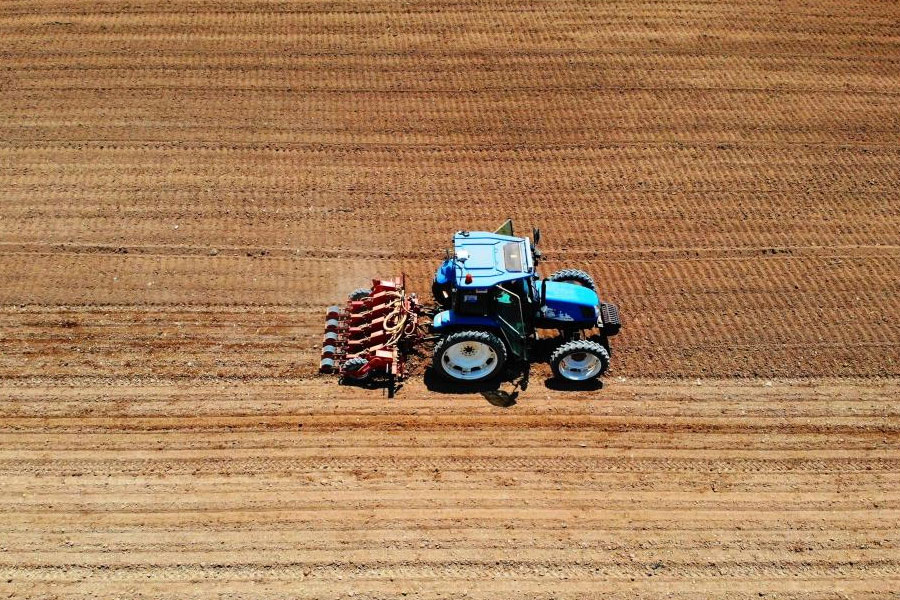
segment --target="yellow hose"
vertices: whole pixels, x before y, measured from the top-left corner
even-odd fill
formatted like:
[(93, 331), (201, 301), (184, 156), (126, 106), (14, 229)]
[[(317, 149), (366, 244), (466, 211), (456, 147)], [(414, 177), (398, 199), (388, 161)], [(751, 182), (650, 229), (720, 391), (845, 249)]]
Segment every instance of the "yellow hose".
[(393, 292), (394, 298), (390, 303), (391, 307), (391, 312), (386, 315), (384, 319), (384, 329), (391, 336), (386, 344), (389, 346), (395, 344), (400, 340), (404, 333), (411, 333), (408, 330), (409, 312), (404, 309), (404, 303), (405, 295), (401, 292)]

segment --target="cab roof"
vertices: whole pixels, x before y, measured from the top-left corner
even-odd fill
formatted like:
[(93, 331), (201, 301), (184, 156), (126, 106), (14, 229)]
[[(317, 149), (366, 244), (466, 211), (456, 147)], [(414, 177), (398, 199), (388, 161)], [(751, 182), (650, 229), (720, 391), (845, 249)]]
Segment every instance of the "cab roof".
[[(457, 232), (454, 236), (454, 253), (456, 260), (456, 286), (462, 288), (483, 288), (532, 276), (534, 272), (534, 263), (528, 238), (522, 238), (487, 232)], [(472, 283), (465, 283), (466, 275), (472, 275)]]

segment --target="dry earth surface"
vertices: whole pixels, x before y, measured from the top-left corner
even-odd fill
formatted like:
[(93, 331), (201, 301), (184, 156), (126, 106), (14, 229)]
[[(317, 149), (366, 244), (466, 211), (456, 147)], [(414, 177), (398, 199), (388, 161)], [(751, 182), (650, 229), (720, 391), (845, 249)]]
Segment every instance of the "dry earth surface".
[[(895, 1), (557, 2), (205, 0), (3, 0), (0, 14), (0, 597), (209, 597), (632, 598), (900, 598), (900, 5)], [(565, 394), (544, 385), (545, 366), (513, 406), (500, 407), (480, 395), (437, 393), (416, 377), (394, 401), (314, 375), (324, 307), (370, 277), (405, 272), (422, 292), (455, 228), (492, 228), (508, 216), (543, 229), (548, 272), (563, 265), (590, 270), (627, 320), (604, 389)]]

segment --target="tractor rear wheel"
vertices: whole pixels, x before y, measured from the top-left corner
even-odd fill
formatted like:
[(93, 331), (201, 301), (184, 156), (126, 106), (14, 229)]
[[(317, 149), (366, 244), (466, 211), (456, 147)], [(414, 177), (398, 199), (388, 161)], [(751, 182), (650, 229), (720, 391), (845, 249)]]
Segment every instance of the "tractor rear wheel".
[(587, 340), (574, 340), (561, 345), (551, 354), (550, 363), (554, 374), (563, 379), (574, 382), (585, 382), (598, 378), (608, 369), (610, 359), (608, 351), (598, 342)]
[(592, 277), (584, 271), (576, 269), (563, 269), (552, 274), (547, 278), (549, 281), (571, 283), (596, 291), (596, 285)]
[(359, 288), (349, 293), (349, 300), (354, 301), (361, 300), (370, 296), (372, 292), (366, 288)]
[(433, 358), (433, 366), (446, 379), (471, 383), (486, 381), (500, 374), (507, 357), (507, 351), (504, 342), (496, 335), (487, 331), (465, 330), (452, 333), (441, 339), (435, 346)]

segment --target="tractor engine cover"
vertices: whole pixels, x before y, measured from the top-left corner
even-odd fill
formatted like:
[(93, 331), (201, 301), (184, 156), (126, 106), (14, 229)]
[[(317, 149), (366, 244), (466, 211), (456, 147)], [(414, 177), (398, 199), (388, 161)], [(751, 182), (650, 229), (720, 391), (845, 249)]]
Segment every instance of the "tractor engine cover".
[(546, 281), (542, 285), (546, 285), (546, 300), (541, 312), (543, 324), (552, 328), (565, 328), (581, 329), (593, 327), (596, 323), (599, 315), (597, 309), (599, 302), (596, 292), (590, 289), (574, 284), (562, 282)]

